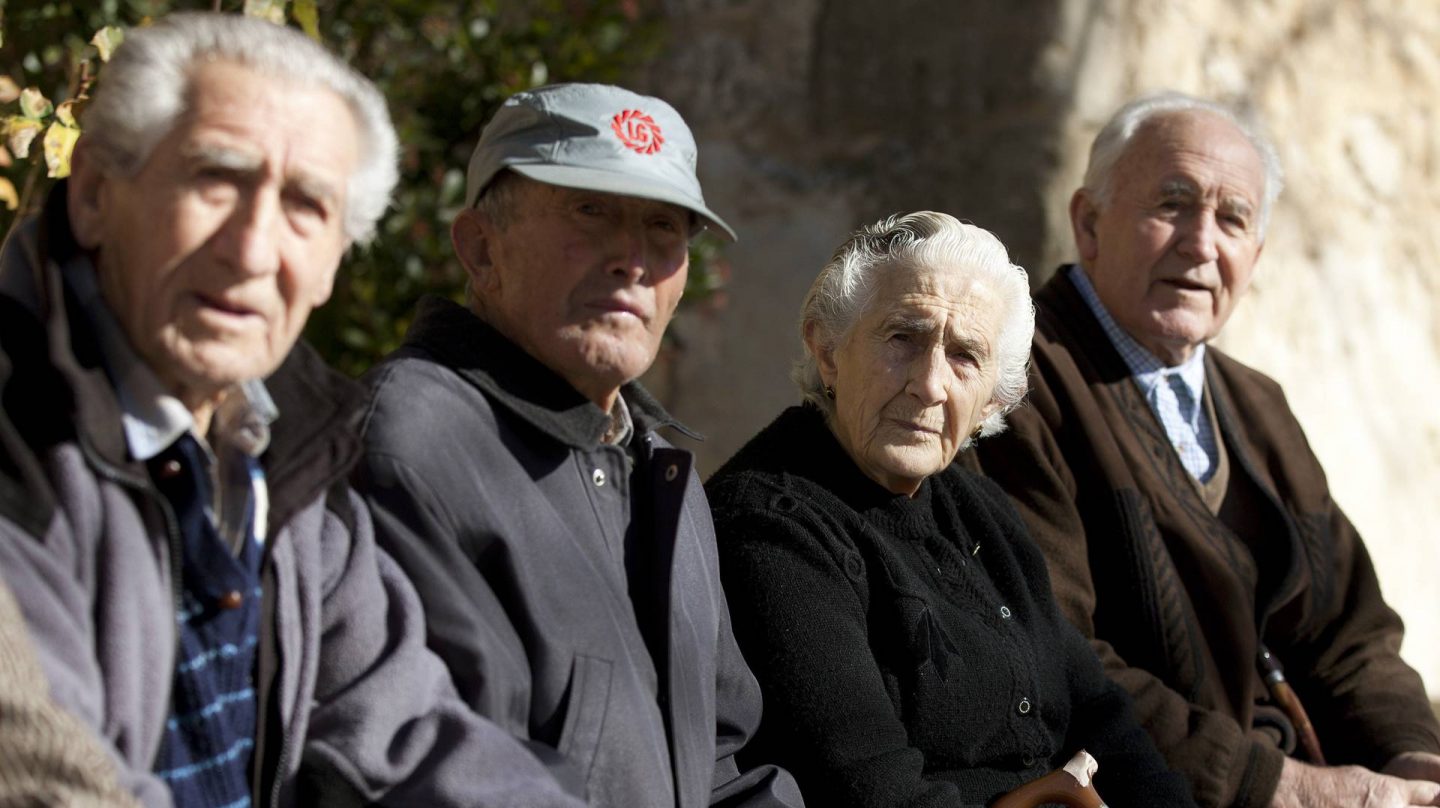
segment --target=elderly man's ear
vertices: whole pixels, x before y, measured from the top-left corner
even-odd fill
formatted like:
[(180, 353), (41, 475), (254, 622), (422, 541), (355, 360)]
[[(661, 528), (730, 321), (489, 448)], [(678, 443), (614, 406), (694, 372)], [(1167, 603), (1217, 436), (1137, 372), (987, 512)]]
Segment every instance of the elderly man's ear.
[(487, 216), (477, 209), (467, 208), (459, 213), (452, 223), (451, 233), (453, 247), (474, 288), (481, 289), (493, 281), (494, 274), (490, 270), (493, 265), (491, 254), (491, 236), (495, 229)]
[(75, 146), (71, 160), (71, 174), (67, 182), (67, 209), (72, 230), (78, 244), (84, 249), (92, 250), (98, 247), (102, 241), (107, 204), (107, 186), (110, 180), (89, 147), (83, 135)]
[(1098, 241), (1096, 235), (1096, 228), (1099, 212), (1098, 205), (1089, 192), (1083, 188), (1073, 193), (1069, 209), (1074, 240), (1082, 262), (1093, 261), (1098, 254)]

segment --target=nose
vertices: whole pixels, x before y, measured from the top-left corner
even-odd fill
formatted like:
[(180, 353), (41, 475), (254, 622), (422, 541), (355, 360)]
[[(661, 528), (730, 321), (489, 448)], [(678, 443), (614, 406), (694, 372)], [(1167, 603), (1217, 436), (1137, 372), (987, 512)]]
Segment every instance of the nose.
[(637, 282), (644, 278), (648, 271), (651, 257), (650, 248), (643, 223), (630, 217), (626, 218), (617, 224), (611, 238), (611, 255), (608, 262), (610, 273), (631, 283)]
[(933, 350), (921, 351), (911, 363), (909, 376), (905, 391), (926, 407), (936, 406), (944, 402), (947, 398), (951, 372), (942, 346), (938, 346)]
[(281, 205), (278, 195), (258, 190), (241, 196), (234, 208), (230, 210), (218, 236), (218, 251), (222, 260), (243, 275), (262, 275), (277, 272), (279, 264), (279, 227), (282, 215)]
[(1182, 225), (1182, 230), (1177, 247), (1179, 253), (1194, 263), (1201, 264), (1211, 263), (1219, 258), (1217, 239), (1219, 235), (1219, 228), (1214, 209), (1207, 207), (1202, 207)]

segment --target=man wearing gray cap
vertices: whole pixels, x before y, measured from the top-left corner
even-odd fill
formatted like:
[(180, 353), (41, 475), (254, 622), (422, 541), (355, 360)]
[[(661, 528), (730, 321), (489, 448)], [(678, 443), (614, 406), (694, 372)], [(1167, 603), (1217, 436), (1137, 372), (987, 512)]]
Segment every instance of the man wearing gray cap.
[(452, 241), (469, 278), (466, 306), (435, 298), (423, 301), (404, 345), (368, 376), (374, 395), (365, 424), (366, 456), (355, 476), (371, 507), (380, 541), (409, 573), (426, 604), (429, 644), (444, 659), (470, 706), (529, 744), (565, 786), (599, 806), (801, 805), (792, 777), (771, 765), (740, 771), (734, 757), (759, 723), (760, 692), (735, 644), (717, 571), (712, 522), (690, 453), (670, 446), (655, 430), (678, 425), (634, 380), (651, 365), (686, 284), (689, 238), (704, 227), (734, 235), (705, 204), (695, 173), (696, 148), (685, 122), (667, 103), (607, 85), (556, 85), (513, 96), (484, 130), (469, 167), (466, 208), (453, 222)]

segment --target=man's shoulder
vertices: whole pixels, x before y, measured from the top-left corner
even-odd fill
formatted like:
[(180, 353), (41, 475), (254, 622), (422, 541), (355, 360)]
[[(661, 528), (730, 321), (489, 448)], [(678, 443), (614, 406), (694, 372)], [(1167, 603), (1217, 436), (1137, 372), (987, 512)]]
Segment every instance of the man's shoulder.
[(381, 361), (361, 378), (369, 391), (369, 398), (362, 421), (362, 432), (366, 451), (389, 451), (407, 455), (425, 451), (437, 442), (476, 441), (499, 429), (493, 403), (482, 390), (469, 383), (452, 368), (421, 352), (403, 349)]
[(1206, 345), (1207, 375), (1214, 374), (1223, 379), (1233, 389), (1240, 389), (1253, 396), (1263, 396), (1283, 404), (1288, 412), (1288, 404), (1282, 387), (1279, 382), (1261, 371), (1246, 364), (1213, 345)]

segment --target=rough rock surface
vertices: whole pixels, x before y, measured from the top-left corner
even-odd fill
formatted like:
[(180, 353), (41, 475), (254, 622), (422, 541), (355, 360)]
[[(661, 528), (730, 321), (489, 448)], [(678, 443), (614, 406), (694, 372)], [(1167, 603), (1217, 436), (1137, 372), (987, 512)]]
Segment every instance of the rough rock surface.
[(1250, 106), (1270, 125), (1289, 181), (1276, 210), (1259, 275), (1218, 344), (1282, 382), (1331, 478), (1336, 496), (1367, 538), (1387, 596), (1410, 625), (1404, 652), (1440, 695), (1440, 540), (1440, 287), (1440, 4), (1430, 0), (1190, 0), (1048, 0), (1013, 4), (956, 0), (786, 0), (667, 0), (673, 43), (636, 83), (673, 101), (697, 129), (707, 199), (742, 235), (726, 255), (734, 270), (726, 307), (677, 322), (684, 352), (650, 379), (683, 419), (711, 437), (699, 450), (702, 471), (711, 471), (795, 396), (786, 371), (799, 350), (794, 313), (815, 272), (849, 229), (894, 211), (941, 209), (996, 231), (1037, 284), (1072, 253), (1065, 203), (1082, 174), (1089, 140), (1114, 107), (1136, 94), (1169, 87)]

